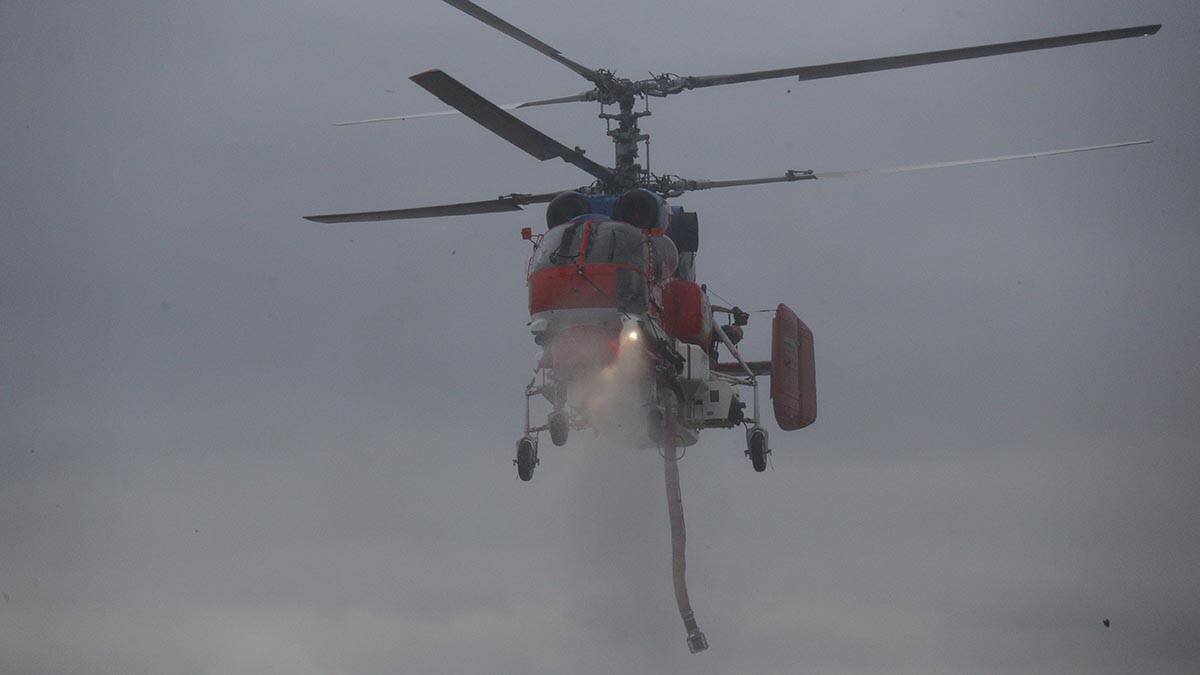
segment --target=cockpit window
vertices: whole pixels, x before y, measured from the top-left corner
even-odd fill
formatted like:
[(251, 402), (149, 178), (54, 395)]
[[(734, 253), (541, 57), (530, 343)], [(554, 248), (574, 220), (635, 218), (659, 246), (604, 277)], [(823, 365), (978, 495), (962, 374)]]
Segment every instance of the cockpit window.
[(595, 215), (580, 217), (550, 229), (542, 239), (537, 256), (531, 271), (536, 271), (550, 266), (573, 265), (579, 262), (580, 248), (585, 227), (590, 222), (591, 229), (584, 261), (590, 263), (613, 263), (629, 265), (640, 269), (644, 268), (646, 256), (644, 235), (640, 230), (625, 223), (601, 219)]
[(651, 238), (651, 244), (654, 254), (655, 263), (658, 269), (659, 278), (668, 279), (674, 275), (679, 265), (679, 255), (677, 247), (671, 239), (665, 236)]
[(586, 261), (590, 263), (616, 263), (630, 265), (641, 269), (645, 264), (645, 239), (643, 233), (635, 227), (616, 221), (594, 222), (589, 239)]
[(577, 260), (580, 241), (584, 227), (584, 220), (578, 219), (551, 228), (543, 238), (539, 246), (539, 251), (531, 271), (536, 271), (545, 267), (574, 264)]

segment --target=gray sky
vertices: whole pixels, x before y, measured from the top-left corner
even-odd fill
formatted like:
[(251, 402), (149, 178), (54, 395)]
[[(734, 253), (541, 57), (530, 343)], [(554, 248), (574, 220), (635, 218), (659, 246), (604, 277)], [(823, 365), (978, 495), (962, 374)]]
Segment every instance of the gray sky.
[[(708, 432), (682, 463), (692, 601), (713, 648), (689, 656), (671, 597), (668, 530), (658, 457), (585, 439), (546, 452), (533, 483), (518, 483), (510, 463), (534, 347), (526, 330), (523, 225), (541, 223), (542, 211), (418, 222), (323, 226), (299, 220), (306, 213), (404, 207), (582, 185), (588, 177), (559, 161), (540, 164), (462, 118), (336, 129), (330, 122), (442, 108), (406, 76), (438, 66), (497, 102), (577, 93), (587, 85), (568, 70), (439, 2), (0, 2), (0, 205), (0, 673), (742, 672), (1196, 672), (1200, 667), (1200, 417), (1200, 268), (1199, 5), (1183, 1), (745, 2), (488, 3), (489, 8), (586, 64), (640, 78), (647, 70), (701, 74), (798, 65), (1161, 22), (1158, 37), (800, 84), (788, 79), (694, 92), (654, 104), (652, 162), (657, 171), (712, 179), (946, 160), (1154, 137), (1154, 146), (918, 174), (702, 193), (680, 201), (701, 214), (700, 274), (719, 294), (747, 308), (789, 303), (816, 332), (821, 419), (804, 432), (773, 432), (774, 470), (756, 475), (742, 455), (741, 432)], [(561, 141), (610, 157), (594, 108), (583, 104), (528, 111), (522, 117)], [(748, 351), (766, 356), (768, 323), (752, 323)]]

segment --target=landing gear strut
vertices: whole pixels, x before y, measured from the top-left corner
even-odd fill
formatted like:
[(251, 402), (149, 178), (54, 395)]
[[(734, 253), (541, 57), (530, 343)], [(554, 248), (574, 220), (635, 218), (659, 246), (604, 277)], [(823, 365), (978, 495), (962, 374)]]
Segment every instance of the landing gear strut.
[(536, 438), (532, 437), (521, 438), (517, 443), (515, 463), (519, 478), (523, 481), (530, 481), (533, 475), (534, 470), (539, 462), (537, 455), (537, 445)]
[(766, 456), (770, 451), (767, 446), (767, 434), (764, 429), (755, 427), (747, 431), (748, 450), (744, 453), (749, 457), (756, 472), (763, 472), (766, 468)]

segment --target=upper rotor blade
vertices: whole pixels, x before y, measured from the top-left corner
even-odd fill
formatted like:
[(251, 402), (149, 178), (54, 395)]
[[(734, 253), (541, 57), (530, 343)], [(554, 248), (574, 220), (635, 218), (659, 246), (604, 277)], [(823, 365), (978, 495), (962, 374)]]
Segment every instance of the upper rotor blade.
[[(502, 110), (513, 110), (531, 107), (592, 100), (595, 96), (591, 91), (569, 96), (497, 105)], [(395, 116), (334, 123), (334, 126), (346, 126), (382, 122), (455, 115), (463, 114), (457, 110), (446, 110), (442, 111)]]
[(430, 70), (410, 77), (413, 81), (468, 117), (540, 160), (545, 160), (557, 157), (582, 169), (593, 176), (605, 181), (610, 181), (615, 177), (611, 170), (585, 157), (582, 150), (569, 148), (516, 118), (440, 70)]
[(496, 199), (425, 207), (380, 211), (304, 216), (306, 220), (322, 223), (336, 223), (359, 222), (411, 219), (515, 211), (523, 210), (522, 205), (541, 203), (549, 203), (559, 192), (538, 194), (513, 194)]
[(803, 81), (962, 60), (1120, 39), (1153, 35), (1161, 29), (1161, 24), (1155, 24), (1128, 28), (1084, 33), (985, 45), (888, 57), (818, 65), (721, 75), (682, 77), (684, 88), (696, 88), (794, 76)]
[(595, 71), (567, 58), (558, 50), (554, 48), (468, 0), (442, 0), (448, 4), (492, 27), (562, 64), (578, 74), (592, 82), (599, 83), (600, 75)]
[(798, 181), (886, 174), (989, 163), (1014, 160), (1036, 158), (1090, 151), (1109, 149), (1152, 143), (1151, 139), (1133, 141), (1002, 156), (913, 165), (907, 165), (885, 168), (822, 172), (789, 170), (783, 176), (743, 179), (721, 180), (676, 180), (668, 186), (671, 190), (680, 192), (727, 187)]

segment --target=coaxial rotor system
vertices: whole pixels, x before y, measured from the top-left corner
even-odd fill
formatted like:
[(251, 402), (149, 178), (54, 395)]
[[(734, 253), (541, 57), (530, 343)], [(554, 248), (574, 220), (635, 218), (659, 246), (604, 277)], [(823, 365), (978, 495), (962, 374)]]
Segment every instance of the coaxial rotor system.
[[(634, 188), (645, 188), (668, 198), (694, 190), (882, 174), (986, 163), (1107, 149), (1150, 143), (1142, 140), (964, 160), (873, 169), (822, 172), (811, 170), (789, 170), (775, 176), (721, 180), (692, 179), (671, 175), (657, 175), (638, 163), (638, 145), (650, 138), (639, 129), (639, 119), (650, 114), (648, 110), (636, 110), (638, 100), (670, 96), (701, 88), (794, 77), (801, 81), (821, 79), (1153, 35), (1161, 29), (1161, 24), (1154, 24), (859, 60), (723, 74), (697, 75), (658, 74), (638, 81), (620, 77), (609, 69), (589, 67), (569, 58), (557, 49), (468, 0), (442, 0), (453, 7), (563, 65), (593, 84), (592, 88), (578, 94), (497, 105), (439, 69), (415, 74), (410, 79), (450, 106), (451, 110), (341, 122), (342, 126), (462, 114), (541, 161), (560, 159), (592, 175), (594, 182), (574, 190), (594, 194), (614, 194)], [(513, 115), (512, 110), (576, 102), (598, 102), (603, 106), (616, 106), (616, 111), (600, 113), (610, 126), (607, 132), (614, 145), (614, 166), (607, 167), (587, 157), (579, 146), (570, 147), (542, 133)], [(522, 210), (522, 206), (548, 202), (561, 191), (542, 193), (515, 193), (491, 199), (413, 208), (307, 216), (308, 221), (331, 223), (425, 218)]]

